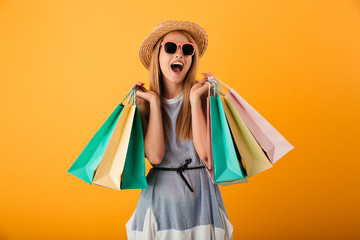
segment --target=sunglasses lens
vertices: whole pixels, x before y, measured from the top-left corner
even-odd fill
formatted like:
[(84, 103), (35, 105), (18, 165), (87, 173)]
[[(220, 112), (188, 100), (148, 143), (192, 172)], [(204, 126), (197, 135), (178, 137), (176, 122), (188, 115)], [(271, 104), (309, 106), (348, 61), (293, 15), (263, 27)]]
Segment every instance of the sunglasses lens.
[(177, 45), (176, 44), (171, 42), (167, 42), (166, 44), (165, 42), (164, 49), (166, 53), (175, 53), (177, 49)]
[(192, 55), (194, 51), (194, 47), (190, 44), (184, 44), (182, 48), (184, 55)]

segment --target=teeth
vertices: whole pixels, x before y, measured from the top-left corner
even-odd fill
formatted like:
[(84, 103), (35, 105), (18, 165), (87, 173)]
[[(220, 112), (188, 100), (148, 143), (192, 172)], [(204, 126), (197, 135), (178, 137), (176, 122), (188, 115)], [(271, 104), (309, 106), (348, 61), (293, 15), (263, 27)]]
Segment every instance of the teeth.
[(182, 66), (184, 65), (180, 62), (175, 62), (171, 64), (174, 65), (178, 65)]

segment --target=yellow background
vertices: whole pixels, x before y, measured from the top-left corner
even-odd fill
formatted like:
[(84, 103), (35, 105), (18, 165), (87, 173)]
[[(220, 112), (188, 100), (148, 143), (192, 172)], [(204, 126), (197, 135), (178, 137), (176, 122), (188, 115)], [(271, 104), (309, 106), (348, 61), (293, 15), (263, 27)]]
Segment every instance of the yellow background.
[(274, 126), (295, 148), (276, 163), (274, 167), (249, 179), (249, 183), (221, 188), (228, 215), (234, 227), (234, 239), (359, 239), (359, 179), (360, 163), (357, 151), (359, 147), (360, 23), (360, 1), (311, 0), (245, 1), (19, 1), (2, 0), (0, 4), (0, 126), (1, 142), (0, 239), (126, 239), (125, 224), (135, 209), (140, 190), (118, 191), (86, 183), (66, 172), (135, 81), (144, 81), (148, 87), (148, 73), (138, 58), (138, 48), (143, 40), (158, 23), (167, 20), (186, 20), (196, 22), (205, 28), (209, 37), (208, 49), (200, 62), (198, 80), (202, 78), (200, 73), (210, 71), (217, 77), (231, 86)]

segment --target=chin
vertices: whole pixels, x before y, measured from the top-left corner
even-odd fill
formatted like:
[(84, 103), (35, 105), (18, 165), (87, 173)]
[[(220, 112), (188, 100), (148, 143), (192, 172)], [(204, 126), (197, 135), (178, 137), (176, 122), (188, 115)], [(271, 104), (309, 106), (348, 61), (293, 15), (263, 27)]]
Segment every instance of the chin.
[(171, 72), (165, 75), (165, 77), (170, 81), (174, 83), (178, 83), (182, 82), (185, 78), (186, 77), (186, 73), (181, 73), (180, 75), (176, 75)]

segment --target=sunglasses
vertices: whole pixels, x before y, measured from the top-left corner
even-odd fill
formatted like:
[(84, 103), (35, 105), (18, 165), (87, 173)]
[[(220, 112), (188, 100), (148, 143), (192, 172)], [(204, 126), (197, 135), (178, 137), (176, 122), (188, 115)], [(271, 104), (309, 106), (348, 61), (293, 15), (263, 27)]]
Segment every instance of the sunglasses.
[(166, 53), (173, 54), (176, 52), (179, 46), (181, 47), (184, 56), (185, 55), (190, 55), (192, 56), (195, 52), (195, 48), (196, 48), (195, 44), (188, 42), (181, 43), (173, 41), (165, 41), (160, 45), (164, 46), (164, 49)]

